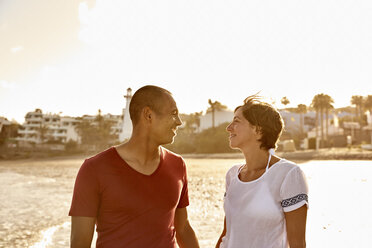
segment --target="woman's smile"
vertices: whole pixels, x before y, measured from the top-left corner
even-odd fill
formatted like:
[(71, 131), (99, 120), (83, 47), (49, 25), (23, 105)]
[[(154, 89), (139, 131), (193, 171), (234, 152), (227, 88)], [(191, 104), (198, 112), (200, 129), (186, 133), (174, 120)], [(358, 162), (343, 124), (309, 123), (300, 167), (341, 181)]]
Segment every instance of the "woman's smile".
[(229, 137), (229, 139), (231, 139), (237, 136), (236, 134), (230, 134)]

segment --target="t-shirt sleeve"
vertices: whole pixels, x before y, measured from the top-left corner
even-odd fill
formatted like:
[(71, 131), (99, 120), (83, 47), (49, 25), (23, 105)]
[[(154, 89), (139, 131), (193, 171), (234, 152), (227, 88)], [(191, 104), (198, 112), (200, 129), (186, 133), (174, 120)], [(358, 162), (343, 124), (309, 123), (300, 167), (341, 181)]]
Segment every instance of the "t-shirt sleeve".
[(187, 173), (186, 169), (186, 165), (183, 159), (182, 158), (183, 174), (183, 185), (181, 193), (181, 196), (179, 202), (177, 206), (177, 208), (184, 208), (188, 206), (189, 204), (188, 187)]
[(231, 171), (233, 169), (231, 169), (226, 173), (225, 184), (225, 191), (226, 193), (230, 184), (230, 179), (231, 181), (230, 177)]
[(284, 212), (289, 212), (297, 209), (301, 207), (306, 204), (308, 208), (308, 186), (306, 178), (304, 174), (300, 168), (296, 166), (289, 171), (285, 178), (283, 182), (280, 190), (281, 204)]
[(69, 213), (70, 216), (78, 216), (93, 217), (97, 217), (100, 199), (99, 187), (99, 183), (97, 178), (92, 167), (92, 164), (85, 160), (78, 172), (75, 182), (74, 190), (72, 200), (71, 207)]
[(236, 166), (232, 166), (234, 167), (230, 168), (226, 174), (225, 181), (225, 192), (224, 197), (226, 197), (226, 194), (228, 190), (230, 184), (231, 178), (234, 173), (234, 170)]

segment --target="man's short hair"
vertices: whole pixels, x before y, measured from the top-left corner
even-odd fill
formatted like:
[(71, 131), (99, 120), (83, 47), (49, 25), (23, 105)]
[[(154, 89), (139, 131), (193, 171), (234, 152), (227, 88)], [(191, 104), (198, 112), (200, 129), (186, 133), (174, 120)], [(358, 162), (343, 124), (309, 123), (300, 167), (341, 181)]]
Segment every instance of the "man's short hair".
[(134, 126), (137, 124), (140, 118), (141, 112), (143, 108), (148, 107), (152, 110), (157, 113), (161, 113), (162, 107), (163, 109), (164, 97), (166, 95), (171, 95), (171, 92), (163, 88), (156, 86), (151, 85), (147, 85), (142, 87), (136, 91), (132, 97), (129, 108), (130, 117)]
[(264, 149), (276, 148), (279, 139), (282, 133), (284, 127), (284, 123), (282, 118), (279, 112), (275, 107), (268, 103), (261, 100), (261, 97), (257, 95), (253, 95), (246, 98), (243, 105), (237, 107), (234, 112), (241, 108), (243, 115), (248, 122), (252, 125), (257, 127), (259, 132), (263, 135), (261, 137), (259, 140), (261, 143), (260, 147)]

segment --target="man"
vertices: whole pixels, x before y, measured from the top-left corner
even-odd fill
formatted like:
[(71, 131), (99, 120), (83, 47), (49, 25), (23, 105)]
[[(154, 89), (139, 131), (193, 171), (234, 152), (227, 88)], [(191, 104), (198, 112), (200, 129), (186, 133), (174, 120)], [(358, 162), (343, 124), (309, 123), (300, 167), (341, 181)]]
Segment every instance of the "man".
[(85, 161), (81, 167), (76, 179), (72, 204), (69, 214), (72, 218), (71, 223), (71, 247), (90, 247), (96, 223), (98, 236), (96, 247), (155, 248), (176, 248), (176, 241), (181, 248), (199, 247), (197, 239), (193, 230), (189, 223), (186, 208), (189, 203), (185, 163), (181, 157), (160, 146), (172, 142), (178, 126), (182, 124), (176, 104), (170, 92), (157, 86), (144, 86), (133, 95), (129, 109), (133, 127), (132, 135), (128, 142), (108, 149)]

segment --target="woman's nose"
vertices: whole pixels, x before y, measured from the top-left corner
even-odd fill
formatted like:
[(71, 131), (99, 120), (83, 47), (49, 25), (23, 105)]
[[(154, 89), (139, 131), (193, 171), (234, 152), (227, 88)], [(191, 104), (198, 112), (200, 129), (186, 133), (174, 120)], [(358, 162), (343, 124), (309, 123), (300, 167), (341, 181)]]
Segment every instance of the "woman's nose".
[(226, 127), (226, 131), (230, 132), (231, 131), (231, 127), (232, 123), (231, 123)]

